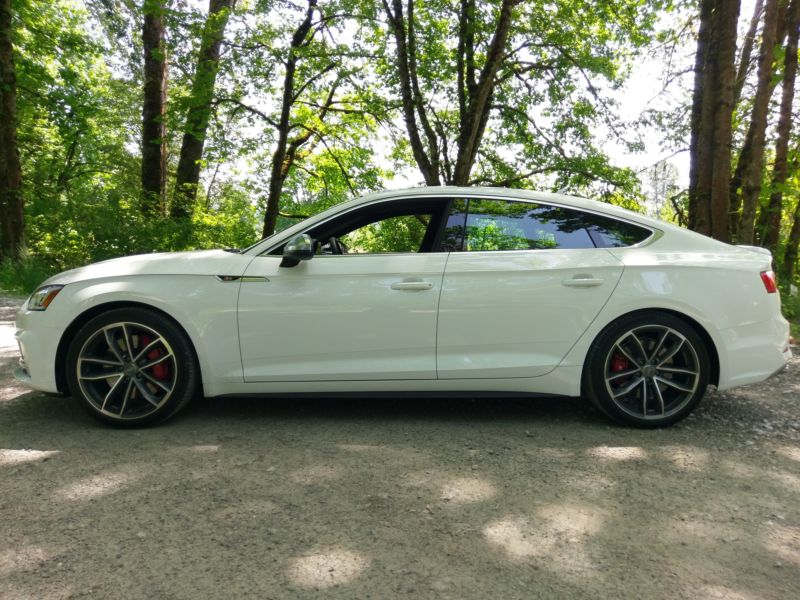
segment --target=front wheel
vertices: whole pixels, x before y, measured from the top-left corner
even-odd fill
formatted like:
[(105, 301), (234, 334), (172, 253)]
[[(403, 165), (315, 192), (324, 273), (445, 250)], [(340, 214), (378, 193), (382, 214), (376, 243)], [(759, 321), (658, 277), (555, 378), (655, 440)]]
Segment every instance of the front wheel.
[(705, 344), (695, 330), (683, 320), (668, 314), (652, 312), (624, 317), (614, 322), (601, 332), (590, 349), (584, 374), (584, 390), (597, 407), (614, 420), (639, 427), (652, 428), (668, 426), (688, 416), (701, 400), (709, 382), (710, 362)]
[(139, 426), (166, 419), (182, 408), (198, 390), (199, 372), (191, 345), (186, 336), (175, 323), (165, 316), (147, 309), (130, 307), (111, 310), (95, 317), (80, 328), (70, 346), (67, 356), (67, 378), (72, 395), (80, 399), (91, 414), (106, 423), (121, 426)]

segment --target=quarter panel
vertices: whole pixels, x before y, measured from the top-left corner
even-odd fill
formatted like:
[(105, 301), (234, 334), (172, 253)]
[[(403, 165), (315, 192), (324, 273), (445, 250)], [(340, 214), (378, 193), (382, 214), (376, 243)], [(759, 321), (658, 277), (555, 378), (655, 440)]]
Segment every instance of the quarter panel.
[(676, 251), (658, 252), (647, 248), (613, 250), (625, 265), (625, 270), (613, 295), (596, 319), (560, 364), (567, 366), (583, 365), (593, 341), (604, 327), (623, 315), (639, 310), (662, 309), (686, 315), (703, 327), (713, 342), (719, 358), (720, 374), (719, 389), (764, 379), (785, 362), (781, 348), (787, 344), (788, 326), (780, 313), (780, 301), (777, 294), (767, 294), (758, 272), (769, 267), (769, 260), (759, 255), (730, 247), (733, 251), (707, 252)]

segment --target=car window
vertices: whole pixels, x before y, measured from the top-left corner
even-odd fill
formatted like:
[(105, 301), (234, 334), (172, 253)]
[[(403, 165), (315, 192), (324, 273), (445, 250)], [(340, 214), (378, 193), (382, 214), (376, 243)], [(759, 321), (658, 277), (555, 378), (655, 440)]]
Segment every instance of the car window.
[(588, 229), (597, 246), (606, 248), (623, 247), (634, 245), (644, 241), (653, 233), (649, 230), (635, 225), (599, 215), (587, 215), (589, 223)]
[(432, 215), (428, 214), (414, 214), (387, 218), (358, 228), (338, 237), (346, 247), (349, 254), (377, 253), (414, 253), (419, 252), (428, 227), (431, 221)]
[(642, 241), (651, 234), (649, 230), (610, 218), (563, 207), (532, 203), (501, 200), (471, 199), (455, 201), (450, 211), (441, 242), (441, 249), (445, 251), (498, 251), (502, 250), (569, 249), (628, 246)]

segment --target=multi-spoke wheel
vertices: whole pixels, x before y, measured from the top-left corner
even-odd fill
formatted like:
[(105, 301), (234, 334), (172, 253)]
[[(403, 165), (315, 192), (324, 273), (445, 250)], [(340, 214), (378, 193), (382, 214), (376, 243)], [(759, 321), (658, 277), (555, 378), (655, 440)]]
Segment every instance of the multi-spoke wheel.
[(155, 312), (139, 308), (124, 308), (109, 311), (92, 319), (79, 330), (70, 347), (67, 359), (67, 373), (72, 394), (81, 398), (91, 413), (102, 420), (116, 425), (140, 425), (167, 418), (179, 410), (196, 393), (198, 376), (195, 358), (185, 335), (171, 320)]
[(671, 424), (685, 417), (693, 410), (704, 394), (709, 378), (709, 359), (704, 343), (692, 327), (678, 318), (662, 313), (642, 313), (613, 322), (599, 335), (592, 347), (588, 356), (584, 382), (585, 391), (600, 409), (614, 419), (643, 427), (659, 427)]

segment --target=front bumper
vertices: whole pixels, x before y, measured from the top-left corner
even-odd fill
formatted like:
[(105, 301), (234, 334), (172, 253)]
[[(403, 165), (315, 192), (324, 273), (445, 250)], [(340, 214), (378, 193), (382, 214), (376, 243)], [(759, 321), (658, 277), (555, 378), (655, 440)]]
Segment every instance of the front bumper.
[(27, 311), (24, 307), (16, 314), (16, 325), (15, 336), (19, 346), (21, 357), (20, 364), (14, 372), (15, 379), (29, 388), (49, 393), (59, 393), (58, 387), (56, 382), (55, 369), (58, 344), (63, 332), (60, 328), (48, 327), (46, 312)]

